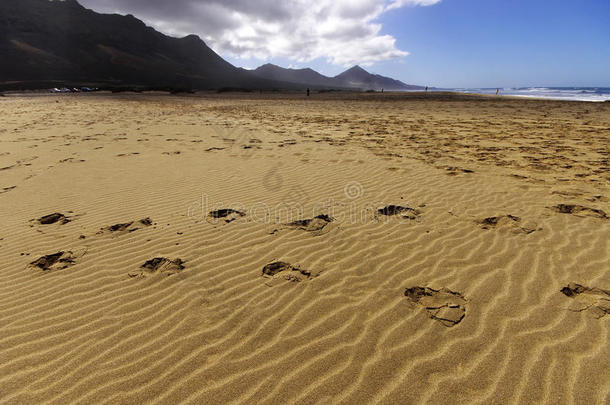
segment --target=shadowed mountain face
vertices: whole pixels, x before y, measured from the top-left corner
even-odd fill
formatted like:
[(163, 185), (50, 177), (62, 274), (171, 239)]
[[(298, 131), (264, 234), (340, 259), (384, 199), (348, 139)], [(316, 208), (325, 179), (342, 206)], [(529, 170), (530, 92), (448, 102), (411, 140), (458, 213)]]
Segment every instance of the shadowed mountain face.
[(237, 68), (224, 60), (195, 35), (179, 38), (170, 37), (156, 31), (131, 15), (100, 14), (83, 7), (75, 0), (0, 0), (0, 89), (16, 89), (54, 87), (69, 83), (74, 86), (87, 85), (99, 87), (106, 86), (137, 86), (162, 88), (217, 89), (223, 87), (258, 89), (296, 89), (305, 87), (404, 90), (415, 88), (398, 81), (369, 73), (356, 66), (334, 78), (324, 76), (310, 69), (285, 69), (269, 64), (252, 71)]
[(342, 87), (341, 84), (336, 81), (332, 78), (325, 76), (309, 68), (301, 69), (292, 69), (284, 68), (271, 64), (265, 64), (252, 71), (253, 74), (260, 77), (272, 80), (278, 80), (288, 82), (299, 83), (312, 86), (313, 87), (317, 86)]
[(270, 64), (265, 64), (252, 72), (262, 78), (300, 83), (312, 86), (322, 86), (340, 88), (347, 88), (367, 90), (377, 90), (384, 89), (389, 91), (416, 90), (422, 89), (421, 86), (408, 85), (400, 81), (378, 75), (372, 74), (363, 69), (358, 65), (332, 78), (320, 74), (310, 69), (288, 69)]
[(359, 66), (355, 66), (335, 77), (335, 79), (345, 84), (346, 87), (355, 87), (365, 89), (369, 89), (402, 90), (417, 90), (423, 88), (420, 86), (408, 85), (400, 81), (379, 75), (371, 74)]
[(92, 83), (110, 85), (140, 85), (200, 88), (217, 88), (225, 86), (258, 88), (275, 86), (274, 85), (228, 63), (213, 51), (198, 37), (193, 35), (178, 39), (161, 34), (130, 15), (126, 16), (99, 14), (84, 8), (74, 0), (59, 1), (39, 0), (0, 0), (0, 52), (3, 62), (0, 66), (0, 84), (11, 81), (28, 82), (53, 82)]

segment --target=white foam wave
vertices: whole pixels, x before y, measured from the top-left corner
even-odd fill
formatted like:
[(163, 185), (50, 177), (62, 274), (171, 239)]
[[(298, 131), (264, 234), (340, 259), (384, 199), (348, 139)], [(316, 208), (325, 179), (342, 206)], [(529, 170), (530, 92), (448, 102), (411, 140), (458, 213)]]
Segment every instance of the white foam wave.
[[(602, 102), (610, 100), (610, 88), (559, 88), (537, 87), (532, 87), (528, 88), (501, 88), (499, 93), (502, 95), (529, 98), (538, 98), (560, 100), (585, 101), (594, 102)], [(459, 92), (479, 94), (490, 94), (495, 95), (497, 89), (483, 88), (462, 89), (451, 89), (450, 90)]]

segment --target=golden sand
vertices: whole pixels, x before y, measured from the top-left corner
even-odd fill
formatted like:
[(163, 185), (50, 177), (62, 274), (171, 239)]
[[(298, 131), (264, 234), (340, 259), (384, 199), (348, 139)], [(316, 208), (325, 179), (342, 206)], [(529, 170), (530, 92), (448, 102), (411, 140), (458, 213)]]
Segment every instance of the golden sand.
[(449, 95), (279, 95), (216, 96), (110, 95), (18, 96), (0, 98), (0, 403), (128, 403), (365, 404), (602, 404), (610, 402), (610, 162), (610, 105)]

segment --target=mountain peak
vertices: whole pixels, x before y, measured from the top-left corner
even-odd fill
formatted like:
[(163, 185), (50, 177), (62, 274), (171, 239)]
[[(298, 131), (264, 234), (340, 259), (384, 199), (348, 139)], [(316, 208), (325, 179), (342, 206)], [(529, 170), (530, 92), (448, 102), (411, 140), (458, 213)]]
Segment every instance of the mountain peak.
[(419, 86), (408, 85), (400, 81), (375, 74), (370, 73), (358, 65), (356, 65), (335, 77), (335, 79), (341, 82), (346, 87), (365, 89), (371, 89), (375, 90), (379, 89), (392, 90), (409, 90), (420, 89)]
[(84, 9), (84, 7), (76, 0), (47, 0), (47, 4), (51, 3), (53, 5), (67, 8), (80, 9)]
[(285, 68), (271, 63), (267, 63), (260, 66), (256, 69), (254, 70), (261, 71), (265, 70), (284, 71), (313, 71), (309, 68)]
[(289, 83), (295, 83), (306, 86), (320, 86), (329, 87), (336, 86), (332, 79), (322, 75), (309, 68), (285, 68), (269, 63), (263, 65), (252, 71), (252, 73), (259, 77), (271, 80), (276, 80)]
[(266, 63), (258, 67), (257, 69), (275, 69), (280, 68), (280, 67), (274, 64), (270, 63)]
[(335, 77), (337, 78), (353, 82), (360, 82), (368, 80), (371, 74), (362, 68), (358, 64), (340, 74)]
[(358, 65), (356, 65), (346, 71), (346, 72), (350, 72), (357, 73), (355, 72), (362, 73), (367, 73), (368, 75), (368, 72), (360, 66)]
[(181, 38), (179, 38), (183, 41), (194, 43), (200, 43), (204, 41), (197, 35), (193, 34), (190, 35), (188, 35)]

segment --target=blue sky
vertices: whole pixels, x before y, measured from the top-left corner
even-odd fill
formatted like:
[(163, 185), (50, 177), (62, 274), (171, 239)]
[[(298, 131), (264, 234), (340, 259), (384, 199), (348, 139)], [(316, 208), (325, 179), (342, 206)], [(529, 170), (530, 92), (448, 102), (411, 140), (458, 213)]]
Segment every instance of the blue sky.
[(401, 77), (406, 80), (442, 86), (461, 87), (565, 86), (610, 86), (610, 0), (445, 0), (431, 7), (403, 8), (383, 16), (384, 29), (396, 36), (398, 48), (411, 52), (400, 64), (383, 63), (373, 68), (382, 72)]
[[(424, 7), (406, 7), (389, 11), (379, 18), (383, 32), (396, 38), (396, 48), (410, 52), (406, 57), (378, 62), (366, 67), (369, 71), (397, 78), (408, 83), (444, 87), (596, 86), (610, 87), (610, 0), (444, 0), (435, 5)], [(345, 66), (328, 64), (322, 57), (307, 63), (297, 63), (289, 59), (271, 57), (268, 61), (287, 66), (301, 67), (310, 66), (328, 75), (340, 73)], [(257, 66), (260, 60), (227, 57), (235, 65)]]
[(162, 32), (176, 37), (195, 33), (223, 57), (235, 65), (250, 68), (269, 62), (286, 67), (311, 67), (324, 74), (332, 76), (357, 63), (372, 72), (396, 78), (410, 84), (444, 87), (610, 86), (610, 0), (259, 0), (183, 0), (161, 1), (139, 0), (80, 0), (84, 5), (102, 12), (131, 13)]

